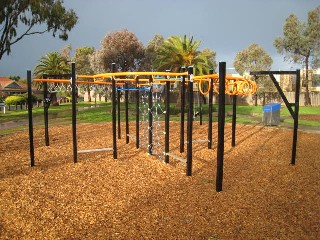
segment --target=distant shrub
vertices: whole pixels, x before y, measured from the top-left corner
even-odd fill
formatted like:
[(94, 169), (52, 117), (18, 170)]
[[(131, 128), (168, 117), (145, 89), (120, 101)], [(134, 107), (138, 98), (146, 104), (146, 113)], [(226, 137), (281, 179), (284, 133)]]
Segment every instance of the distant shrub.
[(170, 114), (171, 115), (176, 115), (180, 113), (181, 112), (180, 108), (175, 106), (176, 105), (170, 105), (170, 110), (169, 108)]
[(24, 104), (27, 100), (26, 96), (22, 95), (11, 95), (13, 96), (8, 96), (5, 100), (6, 105), (13, 105), (20, 104)]
[[(34, 95), (32, 95), (32, 102), (34, 103), (38, 101), (42, 101)], [(25, 102), (29, 101), (28, 100), (28, 94), (26, 93), (24, 94), (23, 95), (25, 99)]]

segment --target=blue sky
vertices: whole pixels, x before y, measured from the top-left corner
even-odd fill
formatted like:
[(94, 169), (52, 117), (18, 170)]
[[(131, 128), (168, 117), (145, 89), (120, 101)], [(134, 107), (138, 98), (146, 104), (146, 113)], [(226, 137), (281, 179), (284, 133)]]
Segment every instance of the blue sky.
[(252, 43), (256, 43), (263, 47), (273, 59), (274, 63), (272, 67), (273, 70), (288, 70), (299, 67), (283, 61), (283, 56), (279, 55), (273, 45), (274, 39), (282, 34), (283, 25), (287, 16), (293, 12), (301, 21), (306, 21), (308, 12), (320, 5), (319, 0), (208, 0), (82, 0), (64, 0), (65, 7), (74, 9), (79, 17), (79, 22), (70, 32), (68, 41), (63, 41), (57, 38), (53, 38), (50, 33), (25, 38), (14, 46), (10, 55), (3, 58), (0, 63), (0, 76), (17, 75), (25, 78), (27, 69), (34, 69), (40, 57), (51, 51), (60, 51), (66, 44), (71, 44), (73, 49), (84, 46), (92, 46), (100, 49), (100, 42), (107, 33), (125, 28), (135, 33), (139, 40), (146, 46), (155, 34), (160, 34), (167, 38), (172, 35), (187, 35), (201, 41), (200, 49), (209, 48), (217, 52), (216, 61), (226, 61), (228, 68), (232, 68), (236, 53), (247, 47)]

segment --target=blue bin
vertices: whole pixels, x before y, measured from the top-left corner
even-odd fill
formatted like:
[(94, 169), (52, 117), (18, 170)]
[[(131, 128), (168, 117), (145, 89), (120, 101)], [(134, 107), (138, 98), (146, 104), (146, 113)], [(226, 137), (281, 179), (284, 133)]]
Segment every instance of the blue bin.
[(263, 108), (263, 112), (274, 112), (278, 110), (280, 110), (281, 106), (281, 104), (279, 103), (268, 103), (270, 104), (266, 104)]
[(280, 123), (280, 114), (281, 104), (279, 103), (270, 103), (263, 106), (263, 117), (262, 121), (264, 125), (279, 125)]

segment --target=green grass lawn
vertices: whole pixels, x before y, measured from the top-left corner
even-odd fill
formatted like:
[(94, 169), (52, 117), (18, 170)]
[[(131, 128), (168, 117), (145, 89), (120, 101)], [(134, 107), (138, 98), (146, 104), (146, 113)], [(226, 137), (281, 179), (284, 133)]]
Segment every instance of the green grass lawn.
[[(110, 102), (107, 103), (103, 102), (91, 103), (85, 102), (77, 103), (77, 122), (85, 122), (89, 123), (102, 122), (110, 122), (112, 119), (112, 106)], [(237, 106), (237, 123), (250, 124), (262, 122), (261, 121), (263, 114), (263, 106)], [(59, 106), (50, 106), (49, 113), (50, 125), (71, 124), (71, 111), (72, 107), (71, 103), (66, 103)], [(17, 122), (26, 122), (28, 119), (28, 110), (15, 110), (13, 111), (7, 111), (6, 114), (0, 113), (0, 123), (4, 123), (12, 121)], [(299, 115), (320, 114), (320, 107), (307, 107), (301, 106), (299, 109)], [(176, 104), (170, 104), (170, 121), (180, 121), (180, 109), (176, 109)], [(288, 123), (293, 123), (293, 119), (291, 117), (289, 112), (286, 107), (282, 107), (280, 112), (281, 122)], [(34, 119), (43, 122), (43, 107), (33, 108), (33, 115)], [(299, 120), (299, 125), (318, 127), (320, 127), (320, 122), (304, 120)], [(129, 103), (129, 121), (135, 120), (135, 103)], [(226, 122), (231, 122), (232, 109), (232, 105), (226, 105)], [(208, 104), (202, 106), (203, 108), (203, 121), (207, 121), (208, 117)], [(213, 121), (217, 121), (218, 104), (213, 104)], [(125, 107), (123, 102), (120, 106), (121, 110), (121, 121), (125, 121), (125, 112), (124, 114)], [(12, 131), (26, 129), (26, 126), (18, 126), (15, 128), (7, 131), (11, 132)], [(34, 127), (43, 127), (42, 123), (36, 123)], [(195, 111), (199, 111), (199, 106), (195, 106)], [(164, 113), (160, 119), (160, 120), (164, 120)], [(187, 108), (185, 117), (187, 119)], [(161, 105), (161, 106), (164, 111), (164, 105)], [(198, 121), (199, 117), (194, 120)]]

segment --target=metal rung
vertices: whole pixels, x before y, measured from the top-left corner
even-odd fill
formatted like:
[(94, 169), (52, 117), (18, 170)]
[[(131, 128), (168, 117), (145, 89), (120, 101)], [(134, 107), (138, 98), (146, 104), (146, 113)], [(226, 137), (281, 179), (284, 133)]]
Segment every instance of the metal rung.
[(113, 148), (102, 148), (98, 149), (94, 149), (82, 150), (76, 151), (79, 153), (88, 153), (92, 152), (107, 151), (113, 151)]
[(187, 162), (187, 160), (181, 157), (171, 153), (165, 153), (165, 155), (169, 156), (178, 160), (185, 163)]
[[(193, 143), (198, 143), (207, 142), (211, 142), (209, 140), (205, 139), (203, 140), (192, 140)], [(185, 141), (184, 144), (187, 144), (189, 142)]]

